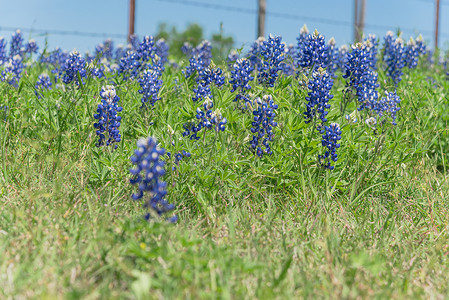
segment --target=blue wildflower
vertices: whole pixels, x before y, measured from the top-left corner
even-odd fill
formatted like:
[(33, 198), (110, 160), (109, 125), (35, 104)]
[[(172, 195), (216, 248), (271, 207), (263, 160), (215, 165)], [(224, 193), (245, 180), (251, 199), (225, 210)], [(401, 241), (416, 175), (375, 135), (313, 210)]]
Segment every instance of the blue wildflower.
[(162, 85), (162, 80), (159, 79), (160, 73), (152, 69), (148, 69), (143, 72), (141, 78), (137, 79), (141, 87), (138, 92), (142, 95), (141, 101), (143, 107), (148, 101), (154, 107), (155, 102), (160, 99), (158, 96), (160, 89)]
[(333, 84), (333, 80), (328, 72), (322, 68), (317, 69), (319, 70), (314, 71), (308, 85), (309, 90), (308, 95), (305, 99), (307, 100), (306, 107), (308, 111), (304, 112), (305, 122), (309, 123), (314, 120), (315, 116), (318, 114), (321, 121), (321, 125), (327, 122), (326, 115), (328, 114), (328, 110), (331, 106), (327, 102), (334, 97), (330, 92), (332, 88)]
[(13, 57), (16, 55), (22, 55), (23, 48), (22, 50), (23, 43), (23, 39), (24, 40), (22, 36), (21, 30), (18, 29), (12, 36), (11, 38), (10, 45), (10, 52), (9, 56), (12, 57)]
[(81, 56), (81, 55), (78, 51), (74, 51), (70, 53), (68, 58), (62, 66), (60, 72), (62, 75), (62, 80), (66, 85), (74, 81), (75, 81), (78, 86), (80, 84), (78, 80), (78, 73), (82, 80), (87, 77), (86, 70), (86, 65), (85, 61)]
[(100, 58), (105, 58), (108, 60), (112, 60), (114, 51), (114, 45), (112, 40), (111, 39), (107, 39), (102, 43), (98, 44), (95, 48), (95, 58), (102, 59)]
[(185, 73), (185, 77), (188, 78), (197, 71), (198, 73), (209, 66), (212, 60), (212, 47), (209, 41), (205, 40), (201, 44), (194, 48), (185, 49), (184, 51), (190, 52), (191, 57), (189, 59), (189, 65), (186, 69)]
[(391, 117), (393, 125), (397, 125), (396, 120), (396, 114), (400, 109), (399, 105), (400, 101), (400, 97), (395, 93), (397, 92), (389, 92), (385, 91), (385, 97), (383, 97), (372, 106), (372, 110), (376, 112), (379, 117), (381, 117), (385, 115), (389, 115)]
[(325, 37), (315, 30), (313, 34), (308, 34), (304, 37), (299, 36), (298, 41), (297, 50), (298, 66), (304, 68), (312, 68), (316, 69), (319, 67), (326, 68), (327, 59), (328, 51), (328, 47), (325, 42)]
[[(131, 184), (138, 186), (138, 193), (131, 196), (135, 200), (143, 199), (146, 194), (144, 201), (144, 208), (150, 211), (144, 216), (147, 220), (155, 216), (161, 217), (175, 208), (174, 204), (169, 204), (164, 198), (167, 193), (166, 188), (167, 184), (162, 179), (162, 177), (165, 173), (164, 166), (165, 162), (160, 159), (165, 152), (165, 150), (158, 147), (157, 142), (154, 138), (150, 137), (146, 139), (140, 139), (137, 143), (138, 148), (131, 157), (131, 161), (134, 165), (134, 169), (129, 169), (133, 177), (130, 181)], [(170, 222), (177, 222), (177, 216), (173, 216), (167, 219)]]
[(161, 64), (165, 64), (168, 62), (169, 50), (169, 46), (167, 42), (163, 39), (159, 39), (156, 43), (156, 51), (155, 49), (156, 54), (160, 59)]
[(9, 60), (5, 65), (5, 69), (2, 71), (1, 76), (1, 80), (5, 82), (7, 82), (11, 85), (15, 87), (18, 87), (19, 82), (21, 78), (21, 74), (23, 69), (23, 61), (22, 63), (23, 58), (19, 55), (18, 54), (13, 57), (9, 59)]
[(358, 101), (360, 103), (359, 110), (363, 110), (366, 106), (370, 106), (370, 103), (377, 101), (378, 97), (378, 93), (376, 89), (380, 86), (377, 82), (377, 73), (371, 69), (371, 64), (369, 58), (369, 53), (366, 44), (359, 43), (352, 45), (352, 52), (348, 53), (345, 69), (346, 74), (342, 77), (350, 79), (346, 85), (355, 89)]
[(197, 101), (201, 99), (212, 98), (212, 92), (211, 94), (210, 84), (213, 82), (217, 86), (221, 87), (224, 83), (225, 78), (222, 74), (222, 70), (219, 68), (214, 69), (212, 65), (211, 67), (202, 68), (199, 72), (199, 74), (196, 80), (198, 86), (192, 90), (195, 94), (194, 98), (193, 96), (193, 101)]
[[(108, 138), (106, 142), (106, 147), (116, 142), (121, 142), (121, 136), (119, 130), (121, 117), (116, 114), (122, 111), (122, 107), (119, 106), (118, 103), (120, 99), (116, 94), (115, 87), (109, 85), (101, 89), (100, 95), (102, 99), (100, 104), (98, 105), (97, 112), (94, 116), (94, 118), (99, 121), (93, 125), (97, 129), (96, 133), (99, 138), (97, 145), (99, 147), (104, 145), (106, 137), (104, 133), (107, 131), (108, 133)], [(117, 145), (114, 146), (117, 148)]]
[(273, 140), (274, 133), (273, 132), (273, 128), (277, 126), (277, 124), (274, 120), (276, 115), (275, 111), (279, 106), (275, 104), (271, 95), (265, 95), (262, 99), (258, 97), (253, 102), (252, 106), (253, 112), (253, 119), (251, 131), (254, 135), (252, 140), (250, 142), (251, 147), (255, 150), (257, 155), (260, 157), (265, 153), (271, 156), (272, 152), (269, 142)]
[(7, 54), (6, 53), (6, 48), (7, 44), (6, 40), (2, 37), (0, 37), (0, 66), (7, 62), (8, 58)]
[(322, 146), (327, 148), (324, 155), (318, 155), (319, 160), (321, 165), (330, 170), (334, 170), (334, 166), (331, 165), (331, 161), (336, 162), (338, 158), (337, 157), (336, 149), (337, 149), (341, 146), (338, 142), (341, 138), (341, 133), (340, 127), (337, 123), (333, 123), (329, 126), (325, 126), (321, 131), (322, 135)]
[(38, 80), (36, 83), (35, 88), (35, 93), (38, 98), (41, 98), (41, 93), (42, 95), (43, 90), (51, 90), (52, 88), (52, 83), (50, 77), (47, 73), (41, 73), (43, 74), (39, 75)]
[(248, 92), (252, 87), (248, 84), (255, 79), (251, 74), (255, 68), (251, 64), (249, 60), (245, 58), (243, 58), (236, 61), (233, 66), (233, 70), (231, 70), (231, 79), (228, 83), (232, 84), (232, 88), (231, 92), (239, 91), (235, 97), (234, 101), (238, 101), (241, 99), (245, 101), (245, 103), (250, 101), (249, 98)]
[(259, 68), (261, 63), (261, 52), (262, 46), (265, 40), (265, 38), (263, 37), (259, 37), (251, 46), (248, 54), (248, 58), (251, 63), (253, 67), (255, 67)]
[(396, 86), (401, 81), (401, 77), (403, 73), (402, 70), (406, 63), (405, 59), (406, 55), (404, 49), (404, 44), (403, 40), (399, 37), (393, 41), (393, 34), (390, 30), (387, 34), (385, 38), (384, 56), (384, 60), (386, 64), (387, 68), (386, 73), (387, 71), (387, 76), (391, 78)]
[(34, 39), (30, 39), (25, 45), (24, 53), (30, 54), (35, 53), (37, 53), (38, 49), (38, 47), (36, 41)]
[(332, 37), (331, 38), (328, 42), (328, 49), (327, 60), (326, 64), (328, 68), (328, 72), (332, 74), (335, 74), (339, 66), (339, 64), (338, 66), (340, 54), (338, 46), (337, 48), (335, 39)]
[(285, 46), (282, 42), (282, 38), (279, 36), (274, 37), (270, 35), (268, 40), (263, 42), (261, 46), (260, 53), (262, 57), (262, 61), (258, 66), (258, 82), (268, 86), (273, 87), (276, 80), (278, 76), (278, 72), (282, 70), (280, 64), (284, 59)]
[(378, 43), (379, 43), (375, 35), (373, 34), (369, 34), (369, 35), (366, 39), (365, 37), (364, 43), (366, 47), (366, 50), (368, 54), (367, 58), (369, 62), (370, 67), (372, 70), (376, 70), (377, 58), (377, 51)]

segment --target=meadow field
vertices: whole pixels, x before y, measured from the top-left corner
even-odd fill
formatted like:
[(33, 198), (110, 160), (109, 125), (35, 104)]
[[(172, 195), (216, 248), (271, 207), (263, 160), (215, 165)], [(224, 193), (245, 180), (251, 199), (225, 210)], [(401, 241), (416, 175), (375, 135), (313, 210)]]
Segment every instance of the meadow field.
[(91, 55), (52, 49), (24, 41), (19, 30), (8, 40), (0, 40), (1, 81), (0, 86), (0, 299), (319, 299), (323, 298), (364, 299), (447, 299), (449, 295), (449, 205), (448, 164), (449, 76), (446, 69), (447, 55), (429, 51), (420, 37), (408, 42), (388, 32), (385, 37), (368, 36), (361, 43), (339, 47), (318, 33), (302, 29), (296, 45), (286, 46), (278, 35), (256, 40), (249, 51), (234, 51), (227, 57), (212, 57), (210, 42), (183, 46), (184, 57), (171, 57), (166, 42), (148, 37), (136, 38), (128, 47), (120, 48), (105, 40)]

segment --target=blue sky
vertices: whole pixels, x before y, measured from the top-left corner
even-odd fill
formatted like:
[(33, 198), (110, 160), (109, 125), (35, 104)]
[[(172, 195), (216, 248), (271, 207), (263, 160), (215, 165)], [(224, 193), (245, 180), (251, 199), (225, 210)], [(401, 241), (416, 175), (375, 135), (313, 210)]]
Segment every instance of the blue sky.
[[(58, 47), (69, 50), (76, 48), (82, 52), (94, 49), (96, 44), (107, 38), (70, 35), (49, 34), (45, 36), (36, 30), (43, 29), (115, 34), (126, 36), (128, 28), (128, 0), (79, 0), (75, 1), (61, 0), (18, 0), (10, 1), (2, 0), (0, 7), (0, 34), (9, 40), (14, 28), (22, 28), (25, 38), (34, 38), (42, 49), (46, 38), (50, 49)], [(225, 35), (232, 35), (237, 42), (235, 47), (239, 47), (244, 43), (248, 46), (256, 37), (256, 15), (249, 12), (257, 9), (257, 0), (193, 0), (198, 2), (242, 8), (242, 11), (228, 11), (183, 4), (181, 0), (136, 0), (136, 32), (139, 36), (155, 34), (159, 23), (165, 22), (182, 30), (190, 23), (198, 23), (204, 28), (206, 38), (218, 31), (222, 22)], [(281, 35), (286, 43), (295, 43), (301, 27), (306, 23), (310, 31), (316, 29), (328, 39), (333, 36), (339, 45), (351, 42), (353, 37), (353, 0), (267, 0), (266, 34)], [(375, 34), (380, 37), (384, 36), (388, 28), (394, 31), (398, 28), (404, 29), (403, 38), (407, 40), (411, 36), (416, 37), (417, 33), (421, 33), (428, 44), (433, 46), (433, 38), (435, 7), (434, 0), (367, 0), (365, 32)], [(440, 48), (449, 49), (449, 0), (441, 0), (440, 31)], [(116, 44), (125, 43), (126, 39), (122, 37), (112, 38)], [(281, 14), (289, 14), (289, 16), (278, 16)], [(336, 25), (328, 20), (337, 21)], [(29, 28), (35, 30), (30, 32)]]

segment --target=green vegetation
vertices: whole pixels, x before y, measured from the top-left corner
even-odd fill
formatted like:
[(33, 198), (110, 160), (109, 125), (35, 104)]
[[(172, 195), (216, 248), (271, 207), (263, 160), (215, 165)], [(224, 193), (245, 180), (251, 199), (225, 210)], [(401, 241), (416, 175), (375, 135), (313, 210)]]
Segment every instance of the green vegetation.
[[(185, 79), (179, 68), (167, 67), (162, 77), (164, 83), (154, 108), (142, 109), (136, 81), (118, 82), (116, 89), (123, 107), (121, 128), (122, 139), (116, 150), (95, 147), (96, 139), (93, 115), (99, 102), (99, 91), (107, 80), (89, 77), (82, 89), (70, 84), (64, 90), (55, 88), (39, 99), (34, 95), (34, 85), (43, 68), (40, 63), (28, 68), (17, 90), (2, 81), (0, 104), (10, 108), (0, 112), (0, 189), (0, 298), (89, 299), (135, 298), (139, 299), (184, 298), (264, 299), (279, 298), (447, 298), (449, 294), (449, 189), (447, 173), (449, 148), (447, 120), (449, 84), (441, 67), (431, 68), (422, 64), (415, 70), (406, 70), (397, 90), (401, 100), (396, 127), (387, 123), (376, 133), (362, 121), (350, 126), (343, 115), (356, 109), (355, 103), (349, 103), (343, 112), (345, 81), (339, 76), (334, 83), (329, 120), (339, 122), (343, 130), (338, 162), (332, 172), (317, 165), (317, 153), (321, 151), (320, 136), (303, 122), (305, 91), (294, 77), (281, 76), (274, 89), (254, 85), (253, 96), (271, 94), (279, 106), (271, 156), (256, 157), (249, 148), (251, 115), (237, 108), (228, 83), (221, 88), (211, 87), (215, 104), (228, 120), (226, 131), (217, 135), (212, 130), (196, 142), (182, 136), (182, 124), (195, 118), (195, 104), (192, 100), (194, 81)], [(138, 138), (155, 136), (164, 148), (173, 153), (185, 149), (192, 153), (192, 157), (181, 161), (174, 171), (174, 160), (167, 160), (168, 201), (177, 204), (178, 224), (143, 220), (141, 203), (130, 200), (135, 188), (130, 185), (130, 160)], [(385, 90), (385, 74), (380, 70), (379, 81)], [(176, 131), (172, 137), (169, 133), (168, 124)]]

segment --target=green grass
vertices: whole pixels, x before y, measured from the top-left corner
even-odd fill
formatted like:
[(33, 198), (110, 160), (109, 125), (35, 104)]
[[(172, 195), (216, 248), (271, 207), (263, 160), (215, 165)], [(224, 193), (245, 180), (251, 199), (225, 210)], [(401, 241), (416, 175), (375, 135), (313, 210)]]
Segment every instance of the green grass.
[[(321, 150), (319, 134), (304, 123), (302, 115), (305, 92), (293, 78), (284, 78), (273, 88), (255, 87), (255, 95), (272, 94), (279, 105), (278, 122), (272, 156), (259, 159), (249, 151), (251, 117), (235, 108), (229, 88), (213, 89), (215, 104), (230, 121), (225, 132), (216, 136), (210, 131), (196, 143), (182, 137), (182, 124), (194, 118), (195, 104), (191, 101), (193, 81), (184, 80), (180, 72), (170, 68), (165, 71), (161, 99), (152, 110), (141, 110), (137, 83), (122, 82), (116, 86), (123, 106), (121, 131), (123, 139), (116, 151), (95, 147), (94, 114), (103, 80), (89, 79), (84, 89), (68, 87), (66, 91), (55, 89), (45, 93), (42, 99), (36, 99), (32, 86), (44, 66), (34, 65), (24, 77), (22, 89), (14, 89), (0, 82), (1, 104), (10, 107), (6, 120), (0, 122), (1, 163), (0, 168), (0, 298), (89, 299), (136, 298), (140, 299), (181, 298), (267, 299), (276, 298), (447, 298), (449, 294), (447, 275), (449, 271), (449, 188), (446, 171), (449, 142), (447, 138), (448, 83), (440, 69), (421, 68), (407, 72), (397, 90), (402, 100), (397, 127), (387, 123), (376, 135), (362, 122), (348, 126), (338, 105), (343, 101), (344, 81), (340, 77), (335, 80), (333, 105), (329, 120), (341, 123), (343, 132), (336, 169), (330, 173), (317, 166), (316, 157)], [(139, 137), (155, 136), (171, 153), (187, 148), (193, 155), (164, 177), (169, 184), (167, 200), (177, 204), (178, 224), (142, 220), (143, 210), (140, 203), (132, 201), (130, 196), (136, 189), (129, 184), (130, 159)], [(383, 83), (385, 75), (380, 71), (382, 89), (392, 89)], [(176, 129), (173, 138), (168, 133), (167, 124)], [(427, 81), (427, 75), (435, 78), (437, 87)], [(353, 102), (347, 107), (346, 114), (356, 108)], [(167, 171), (174, 163), (167, 161)]]

